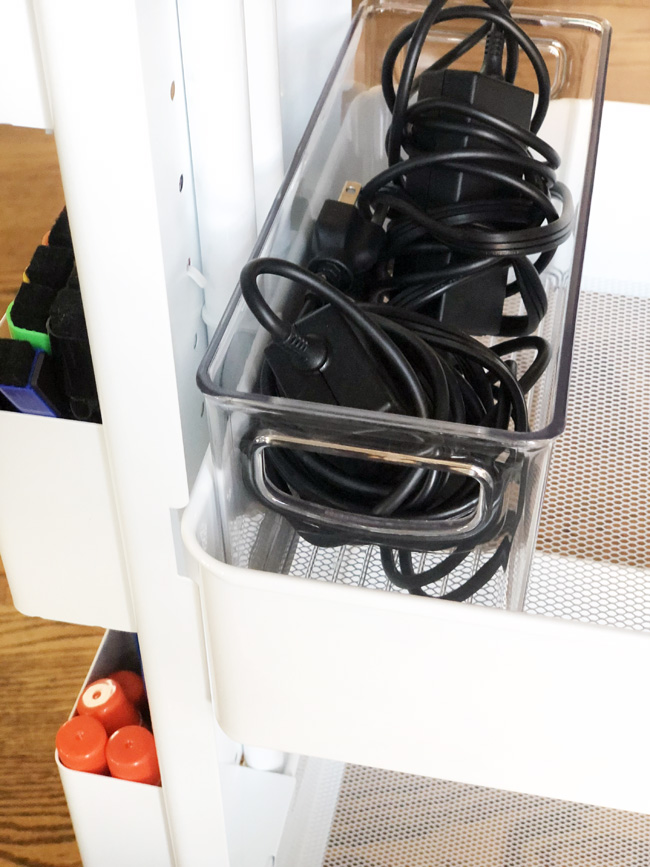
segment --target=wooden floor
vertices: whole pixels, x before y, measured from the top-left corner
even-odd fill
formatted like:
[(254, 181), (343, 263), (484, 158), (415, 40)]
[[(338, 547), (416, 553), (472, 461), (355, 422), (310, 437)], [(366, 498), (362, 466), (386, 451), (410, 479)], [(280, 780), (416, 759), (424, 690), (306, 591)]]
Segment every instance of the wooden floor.
[[(0, 865), (23, 865), (27, 867), (76, 867), (80, 862), (53, 758), (54, 737), (58, 726), (66, 717), (99, 642), (100, 630), (24, 618), (13, 609), (5, 577), (0, 573)], [(0, 313), (4, 310), (18, 287), (23, 270), (33, 250), (62, 207), (63, 200), (53, 139), (45, 133), (0, 126)], [(609, 99), (650, 103), (650, 0), (621, 0), (616, 4), (599, 0), (559, 0), (547, 3), (524, 0), (520, 5), (589, 12), (609, 19), (615, 25), (607, 95)]]

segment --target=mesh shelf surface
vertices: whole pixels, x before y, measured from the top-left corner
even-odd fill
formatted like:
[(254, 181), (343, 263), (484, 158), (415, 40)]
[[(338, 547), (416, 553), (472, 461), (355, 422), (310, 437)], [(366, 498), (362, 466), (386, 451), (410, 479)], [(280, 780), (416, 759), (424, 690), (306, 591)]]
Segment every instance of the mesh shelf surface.
[(349, 765), (345, 771), (325, 856), (322, 867), (648, 867), (650, 863), (650, 817), (636, 814), (471, 786)]
[[(317, 548), (299, 539), (290, 565), (288, 574), (337, 583), (393, 592), (406, 593), (390, 583), (386, 577), (380, 559), (379, 549), (375, 546), (327, 548)], [(465, 560), (454, 572), (435, 585), (430, 585), (426, 588), (429, 595), (442, 595), (461, 585), (471, 577), (492, 552), (476, 552)], [(471, 602), (488, 606), (503, 607), (505, 603), (506, 583), (503, 573), (499, 572), (488, 584), (472, 597)], [(420, 572), (432, 567), (452, 552), (447, 551), (419, 555), (414, 557), (414, 567)]]
[(650, 332), (650, 286), (640, 284), (602, 285), (583, 293), (578, 319), (566, 431), (555, 445), (541, 519), (538, 547), (543, 553), (534, 559), (525, 607), (526, 611), (640, 630), (650, 628), (650, 513), (647, 483), (650, 471), (650, 355), (647, 336)]

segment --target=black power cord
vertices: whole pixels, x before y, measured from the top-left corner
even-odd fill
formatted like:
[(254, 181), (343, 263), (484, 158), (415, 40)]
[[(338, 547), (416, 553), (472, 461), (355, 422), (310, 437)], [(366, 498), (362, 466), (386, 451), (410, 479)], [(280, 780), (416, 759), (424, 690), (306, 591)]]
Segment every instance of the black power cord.
[[(546, 115), (550, 98), (549, 74), (537, 47), (512, 18), (503, 0), (485, 0), (487, 7), (461, 6), (444, 10), (445, 0), (433, 0), (419, 19), (401, 30), (387, 51), (382, 68), (382, 90), (392, 116), (387, 137), (388, 168), (363, 187), (358, 204), (367, 215), (389, 213), (388, 241), (379, 261), (383, 268), (383, 278), (374, 284), (378, 295), (397, 305), (423, 311), (475, 333), (511, 336), (533, 333), (546, 311), (547, 302), (540, 276), (559, 245), (569, 236), (573, 222), (573, 206), (569, 190), (555, 179), (560, 160), (554, 149), (536, 135)], [(437, 23), (468, 19), (484, 20), (486, 24), (416, 78), (416, 68), (429, 31)], [(520, 48), (531, 62), (538, 85), (537, 104), (532, 118), (533, 94), (514, 85)], [(487, 37), (481, 73), (449, 69), (449, 65), (475, 45), (478, 37)], [(505, 298), (519, 294), (526, 310), (525, 316), (503, 315)], [(408, 45), (397, 91), (393, 84), (394, 69), (400, 51)], [(505, 71), (501, 70), (504, 46), (507, 53)], [(555, 201), (564, 203), (559, 215)], [(508, 282), (509, 268), (515, 277)]]
[[(528, 430), (525, 396), (543, 373), (551, 355), (545, 340), (532, 335), (548, 309), (540, 276), (572, 229), (573, 208), (569, 191), (555, 178), (559, 155), (537, 135), (551, 98), (548, 73), (537, 47), (512, 19), (503, 0), (485, 0), (486, 6), (445, 7), (445, 0), (432, 0), (421, 17), (398, 34), (384, 58), (382, 89), (392, 116), (386, 142), (389, 166), (352, 195), (326, 202), (313, 231), (310, 271), (278, 258), (249, 261), (241, 273), (244, 300), (273, 340), (266, 349), (258, 386), (263, 394), (498, 429)], [(386, 518), (386, 537), (380, 546), (382, 567), (391, 582), (413, 594), (427, 595), (424, 588), (453, 573), (480, 544), (494, 543), (495, 551), (468, 580), (442, 598), (465, 600), (475, 593), (506, 565), (522, 505), (507, 506), (498, 494), (488, 520), (459, 544), (452, 531), (433, 542), (391, 532), (392, 521), (429, 521), (438, 528), (475, 515), (479, 501), (479, 483), (470, 477), (424, 466), (408, 467), (275, 446), (264, 451), (264, 487), (249, 472), (248, 481), (259, 498), (286, 516), (305, 539), (318, 546), (376, 543), (378, 537), (364, 528), (364, 516)], [(456, 19), (477, 19), (485, 23), (416, 78), (416, 68), (431, 26)], [(304, 305), (295, 322), (280, 319), (265, 301), (257, 283), (262, 274), (284, 278), (303, 291)], [(533, 113), (533, 94), (514, 85), (521, 49), (531, 62), (538, 82), (537, 104)], [(486, 42), (481, 73), (447, 68), (485, 38)], [(418, 573), (413, 564), (413, 552), (450, 551), (439, 564)], [(520, 295), (526, 315), (503, 316), (505, 298)], [(522, 376), (511, 356), (525, 349), (534, 351), (534, 359)], [(470, 335), (491, 334), (512, 338), (488, 348)], [(397, 91), (393, 86), (394, 67), (400, 51), (408, 45)], [(301, 514), (299, 503), (316, 507)]]
[[(272, 337), (260, 375), (259, 390), (266, 395), (295, 397), (299, 380), (306, 398), (341, 405), (369, 408), (369, 393), (390, 404), (393, 411), (420, 418), (507, 429), (528, 431), (525, 394), (541, 376), (549, 361), (549, 346), (539, 337), (523, 335), (489, 349), (472, 337), (421, 314), (388, 305), (357, 304), (335, 287), (303, 268), (282, 259), (252, 259), (241, 273), (242, 294), (255, 316)], [(283, 494), (330, 509), (326, 528), (284, 512), (301, 535), (315, 545), (369, 544), (376, 540), (362, 531), (364, 514), (394, 518), (423, 518), (437, 522), (471, 517), (478, 504), (478, 482), (464, 476), (423, 468), (403, 469), (356, 459), (271, 447), (265, 453), (268, 482)], [(492, 521), (434, 570), (414, 575), (410, 553), (399, 551), (400, 573), (395, 564), (392, 548), (382, 549), (382, 560), (388, 579), (414, 593), (423, 593), (422, 588), (455, 569), (477, 545), (507, 530), (508, 515), (495, 508)], [(262, 296), (256, 281), (264, 274), (288, 279), (324, 304), (291, 324), (276, 316)], [(471, 580), (445, 598), (463, 599), (477, 591), (506, 561), (510, 542), (506, 540)], [(502, 360), (523, 349), (535, 350), (535, 359), (519, 379), (513, 362)], [(358, 351), (352, 360), (342, 349), (340, 326), (351, 328)], [(455, 546), (453, 535), (423, 549), (440, 550)], [(272, 507), (282, 512), (276, 497)], [(266, 499), (258, 488), (256, 496)]]

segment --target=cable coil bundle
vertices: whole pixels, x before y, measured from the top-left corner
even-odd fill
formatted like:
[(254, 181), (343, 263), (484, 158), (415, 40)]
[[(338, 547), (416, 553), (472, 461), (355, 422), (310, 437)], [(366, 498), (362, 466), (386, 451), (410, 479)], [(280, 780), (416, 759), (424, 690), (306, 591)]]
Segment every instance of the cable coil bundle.
[[(392, 116), (386, 141), (388, 167), (363, 186), (355, 203), (329, 208), (334, 221), (343, 220), (340, 245), (318, 250), (308, 269), (281, 259), (256, 259), (242, 270), (241, 285), (246, 303), (271, 337), (257, 386), (263, 394), (393, 413), (423, 419), (523, 432), (529, 430), (525, 396), (542, 375), (551, 357), (548, 343), (533, 334), (546, 312), (547, 301), (540, 275), (573, 227), (573, 208), (569, 191), (554, 177), (560, 158), (538, 135), (550, 99), (549, 75), (537, 47), (513, 20), (503, 0), (485, 0), (485, 6), (457, 6), (446, 10), (444, 0), (432, 0), (420, 18), (402, 30), (385, 54), (381, 87)], [(312, 451), (271, 447), (264, 454), (265, 481), (277, 495), (271, 501), (250, 476), (256, 495), (280, 513), (288, 500), (315, 506), (301, 518), (294, 509), (284, 511), (298, 532), (316, 545), (371, 544), (377, 538), (364, 532), (364, 515), (399, 522), (424, 519), (439, 527), (475, 514), (480, 490), (475, 479), (423, 465), (407, 467)], [(428, 595), (424, 588), (453, 573), (479, 544), (490, 543), (495, 551), (470, 578), (443, 598), (467, 600), (506, 565), (518, 517), (499, 503), (498, 515), (460, 545), (452, 532), (434, 542), (403, 545), (389, 532), (380, 550), (383, 568), (390, 581), (414, 594)], [(428, 34), (435, 23), (477, 18), (483, 24), (419, 76), (415, 72)], [(294, 322), (274, 314), (257, 285), (263, 274), (285, 278), (304, 292), (304, 306)], [(514, 86), (520, 49), (529, 58), (537, 78), (538, 94), (534, 114), (532, 94)], [(481, 73), (452, 70), (449, 66), (483, 40), (487, 41)], [(415, 571), (412, 551), (449, 551), (433, 568)], [(503, 315), (504, 299), (519, 294), (526, 313), (520, 316)], [(531, 349), (535, 358), (522, 375), (518, 370), (513, 355)], [(488, 334), (509, 338), (488, 348), (474, 336)], [(404, 47), (406, 54), (397, 89), (393, 86), (395, 64)], [(349, 247), (364, 237), (363, 256), (352, 256)], [(316, 225), (313, 238), (325, 237)], [(315, 519), (319, 508), (327, 521)]]

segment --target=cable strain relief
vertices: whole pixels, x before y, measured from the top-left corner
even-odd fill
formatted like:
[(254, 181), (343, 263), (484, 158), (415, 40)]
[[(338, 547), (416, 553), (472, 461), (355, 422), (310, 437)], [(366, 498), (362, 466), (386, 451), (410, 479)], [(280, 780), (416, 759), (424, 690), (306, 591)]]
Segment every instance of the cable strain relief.
[(493, 24), (487, 35), (484, 52), (483, 64), (481, 70), (482, 74), (492, 77), (503, 78), (502, 66), (505, 43), (505, 34), (503, 30), (497, 26)]
[(315, 257), (309, 264), (309, 271), (326, 280), (329, 284), (346, 293), (350, 288), (353, 282), (353, 275), (349, 268), (342, 262), (332, 258), (322, 257)]
[(308, 335), (304, 338), (293, 325), (285, 340), (279, 341), (279, 345), (293, 356), (294, 365), (306, 371), (316, 371), (322, 368), (327, 358), (327, 346), (325, 340), (317, 335)]

